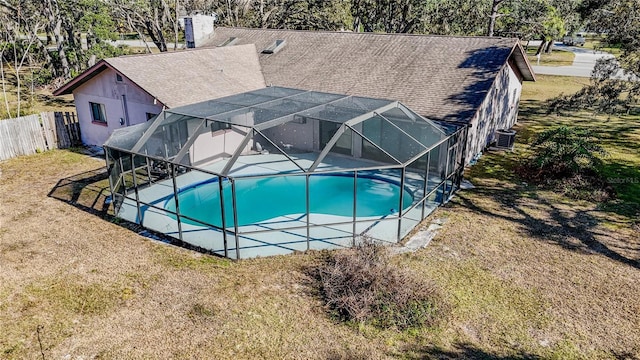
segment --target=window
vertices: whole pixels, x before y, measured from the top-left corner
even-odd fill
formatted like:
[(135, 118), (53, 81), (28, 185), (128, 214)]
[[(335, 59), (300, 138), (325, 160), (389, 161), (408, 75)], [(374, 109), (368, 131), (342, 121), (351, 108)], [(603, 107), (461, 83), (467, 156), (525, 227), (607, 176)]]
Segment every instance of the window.
[(117, 73), (116, 74), (116, 82), (122, 82), (123, 80), (123, 79), (122, 75), (121, 75)]
[(105, 109), (103, 104), (96, 103), (90, 102), (90, 105), (92, 117), (92, 121), (96, 123), (106, 124), (107, 122), (105, 114)]
[(221, 130), (231, 129), (231, 124), (229, 123), (216, 121), (212, 121), (210, 125), (212, 135), (214, 132)]

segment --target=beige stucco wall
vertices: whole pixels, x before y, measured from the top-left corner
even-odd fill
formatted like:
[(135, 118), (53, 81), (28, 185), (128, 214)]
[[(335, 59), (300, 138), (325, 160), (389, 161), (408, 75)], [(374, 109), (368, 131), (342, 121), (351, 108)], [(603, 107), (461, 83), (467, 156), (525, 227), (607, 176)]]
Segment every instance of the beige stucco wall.
[[(154, 104), (154, 98), (123, 76), (122, 82), (116, 81), (116, 72), (110, 69), (106, 69), (91, 80), (80, 86), (73, 91), (74, 99), (80, 125), (83, 144), (101, 146), (115, 129), (127, 126), (125, 118), (123, 95), (125, 95), (129, 118), (129, 125), (134, 125), (147, 121), (146, 113), (159, 114), (162, 110), (162, 104), (158, 103)], [(107, 124), (93, 123), (89, 102), (104, 104)], [(121, 118), (125, 123), (121, 124)]]
[(467, 149), (465, 158), (467, 164), (480, 154), (494, 139), (496, 130), (511, 128), (517, 121), (517, 111), (522, 88), (522, 83), (510, 65), (505, 65), (498, 75), (492, 87), (470, 123), (471, 127), (468, 134)]

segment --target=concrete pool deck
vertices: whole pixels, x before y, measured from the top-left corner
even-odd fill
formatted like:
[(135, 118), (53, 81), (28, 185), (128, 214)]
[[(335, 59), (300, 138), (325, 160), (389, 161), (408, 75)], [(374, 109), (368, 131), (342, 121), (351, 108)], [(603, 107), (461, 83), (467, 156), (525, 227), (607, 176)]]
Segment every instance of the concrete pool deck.
[[(354, 226), (353, 217), (318, 214), (290, 214), (273, 218), (254, 224), (238, 227), (237, 238), (239, 255), (236, 251), (236, 240), (234, 225), (227, 223), (225, 230), (209, 226), (198, 226), (190, 222), (182, 221), (179, 227), (175, 216), (164, 210), (166, 200), (173, 197), (173, 184), (171, 179), (165, 179), (138, 191), (139, 201), (150, 205), (142, 205), (139, 214), (136, 204), (136, 195), (132, 192), (125, 197), (118, 212), (118, 216), (125, 220), (141, 224), (146, 228), (180, 239), (180, 231), (183, 241), (190, 244), (230, 258), (248, 258), (286, 254), (298, 251), (329, 249), (352, 246), (354, 239), (354, 227), (356, 236), (367, 235), (377, 240), (396, 244), (399, 230), (402, 238), (421, 222), (423, 213), (428, 214), (439, 205), (442, 194), (441, 189), (423, 203), (416, 205), (416, 200), (399, 221), (398, 212), (383, 216), (358, 217)], [(283, 155), (278, 154), (242, 155), (230, 173), (234, 177), (269, 174), (280, 174), (287, 171), (293, 174), (302, 171)], [(372, 166), (370, 162), (329, 155), (319, 167), (326, 170), (340, 170), (365, 166)], [(212, 175), (194, 170), (176, 176), (176, 184), (179, 189), (216, 178)], [(420, 174), (406, 171), (405, 187), (412, 191), (415, 197), (422, 198), (424, 181)], [(305, 168), (313, 162), (313, 153), (289, 155)], [(380, 171), (377, 175), (399, 183), (400, 170)], [(203, 167), (209, 171), (219, 172), (227, 162), (223, 160), (209, 164)], [(269, 204), (263, 204), (256, 198), (256, 207), (268, 210)], [(429, 179), (430, 187), (438, 183), (437, 179)], [(225, 251), (225, 232), (227, 246)]]

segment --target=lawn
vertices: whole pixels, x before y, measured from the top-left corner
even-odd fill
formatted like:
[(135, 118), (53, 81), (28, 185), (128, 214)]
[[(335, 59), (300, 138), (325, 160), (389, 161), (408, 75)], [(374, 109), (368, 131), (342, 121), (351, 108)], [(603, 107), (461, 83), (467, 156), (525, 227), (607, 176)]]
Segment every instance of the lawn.
[(609, 47), (608, 44), (604, 43), (597, 38), (588, 38), (585, 43), (584, 47), (598, 51), (606, 52), (615, 55), (617, 58), (622, 52), (619, 46)]
[[(73, 102), (73, 95), (54, 97), (51, 93), (52, 90), (47, 88), (41, 89), (37, 89), (32, 92), (29, 87), (23, 84), (21, 91), (20, 114), (22, 116), (49, 111), (76, 111)], [(15, 76), (10, 76), (5, 83), (5, 88), (6, 92), (0, 91), (0, 120), (8, 118), (12, 118), (16, 117), (18, 104), (17, 89), (15, 85)], [(7, 105), (9, 108), (9, 113), (7, 110)]]
[(532, 65), (551, 66), (568, 66), (572, 65), (576, 55), (572, 52), (559, 50), (556, 49), (549, 54), (545, 53), (541, 54), (540, 62), (538, 65), (537, 58), (535, 55), (537, 51), (537, 47), (531, 46), (527, 49), (527, 56), (529, 60)]
[[(109, 190), (103, 171), (104, 161), (72, 151), (54, 151), (0, 162), (0, 358), (198, 358), (377, 359), (392, 358), (603, 359), (640, 358), (640, 247), (637, 201), (640, 181), (640, 124), (636, 118), (600, 117), (582, 113), (567, 117), (547, 116), (543, 99), (580, 88), (583, 79), (538, 76), (539, 82), (525, 85), (518, 129), (518, 144), (513, 152), (488, 152), (465, 175), (477, 188), (459, 192), (451, 203), (435, 212), (430, 219), (442, 219), (445, 223), (431, 245), (417, 252), (395, 256), (394, 262), (434, 281), (446, 298), (451, 310), (438, 328), (405, 331), (342, 324), (327, 315), (303, 268), (318, 256), (311, 253), (234, 262), (180, 248), (139, 235), (140, 229), (110, 216), (103, 202)], [(513, 169), (528, 153), (527, 144), (541, 128), (563, 123), (597, 128), (609, 152), (605, 170), (623, 180), (615, 184), (619, 197), (611, 204), (574, 201), (550, 190), (539, 189), (516, 178)]]

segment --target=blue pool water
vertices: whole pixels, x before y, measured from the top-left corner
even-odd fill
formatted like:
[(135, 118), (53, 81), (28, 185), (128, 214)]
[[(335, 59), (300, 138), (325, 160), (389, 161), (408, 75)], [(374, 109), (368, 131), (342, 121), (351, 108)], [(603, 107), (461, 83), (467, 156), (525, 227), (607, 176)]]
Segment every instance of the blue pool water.
[[(240, 226), (258, 223), (281, 216), (292, 215), (304, 215), (306, 211), (306, 201), (305, 194), (306, 180), (304, 176), (291, 176), (260, 179), (236, 180), (237, 206), (238, 222)], [(352, 176), (332, 175), (315, 175), (310, 177), (309, 184), (310, 189), (309, 193), (310, 213), (353, 217), (353, 207), (354, 180)], [(400, 199), (400, 185), (383, 179), (358, 176), (357, 181), (357, 203), (356, 213), (358, 217), (384, 216), (397, 213)], [(216, 180), (191, 186), (180, 191), (178, 197), (181, 214), (203, 222), (222, 227), (219, 184)], [(234, 226), (231, 186), (226, 180), (223, 184), (223, 197), (225, 208), (226, 226)], [(403, 197), (403, 209), (409, 207), (413, 201), (413, 195), (405, 189)], [(175, 200), (171, 198), (165, 202), (165, 209), (176, 212)], [(183, 222), (202, 225), (184, 218)]]

